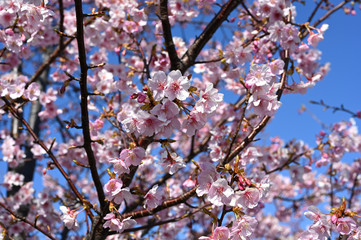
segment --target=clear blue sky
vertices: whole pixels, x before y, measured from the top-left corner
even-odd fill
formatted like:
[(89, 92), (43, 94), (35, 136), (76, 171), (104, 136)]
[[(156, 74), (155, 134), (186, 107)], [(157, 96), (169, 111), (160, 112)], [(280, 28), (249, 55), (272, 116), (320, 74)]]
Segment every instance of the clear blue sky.
[[(331, 70), (327, 76), (312, 89), (309, 90), (305, 95), (295, 94), (284, 95), (282, 98), (282, 106), (277, 113), (275, 118), (268, 126), (265, 133), (269, 136), (279, 136), (285, 140), (289, 140), (293, 138), (302, 139), (313, 146), (315, 141), (315, 134), (322, 128), (307, 112), (300, 115), (297, 111), (303, 104), (319, 118), (323, 123), (330, 124), (342, 120), (348, 120), (351, 115), (340, 112), (333, 114), (331, 110), (323, 111), (323, 107), (314, 105), (309, 103), (310, 99), (317, 101), (322, 100), (329, 105), (338, 106), (342, 104), (347, 108), (353, 111), (361, 110), (361, 16), (361, 12), (358, 8), (356, 16), (347, 15), (341, 10), (330, 17), (324, 22), (329, 24), (329, 28), (326, 32), (323, 41), (319, 43), (318, 47), (322, 52), (322, 58), (321, 62), (331, 62)], [(297, 3), (297, 22), (304, 21), (309, 14), (309, 6), (314, 6), (313, 1), (307, 1), (306, 11)], [(356, 121), (361, 127), (361, 120)]]

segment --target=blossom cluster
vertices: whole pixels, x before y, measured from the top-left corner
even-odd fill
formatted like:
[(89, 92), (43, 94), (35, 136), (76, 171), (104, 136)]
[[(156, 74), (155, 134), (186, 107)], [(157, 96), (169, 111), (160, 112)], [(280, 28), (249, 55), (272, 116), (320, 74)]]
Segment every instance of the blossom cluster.
[[(361, 152), (361, 139), (355, 119), (338, 122), (318, 133), (313, 144), (297, 139), (286, 141), (277, 136), (257, 142), (261, 132), (280, 107), (282, 94), (303, 94), (324, 78), (330, 69), (330, 64), (321, 65), (321, 52), (317, 47), (324, 37), (329, 25), (311, 21), (317, 14), (310, 16), (310, 22), (297, 22), (296, 1), (282, 0), (229, 1), (201, 0), (140, 1), (134, 0), (14, 0), (0, 1), (0, 144), (1, 170), (0, 225), (3, 235), (8, 239), (26, 238), (37, 239), (58, 236), (72, 240), (107, 235), (106, 240), (137, 239), (188, 239), (225, 240), (270, 239), (330, 239), (334, 234), (349, 240), (360, 239), (360, 187), (361, 159), (348, 160)], [(320, 0), (315, 10), (331, 13), (340, 6)], [(303, 213), (312, 222), (305, 232), (291, 226), (301, 221)], [(357, 1), (345, 1), (344, 11), (354, 14)], [(342, 108), (334, 108), (360, 119), (360, 113)], [(317, 208), (331, 202), (328, 215)], [(218, 41), (220, 34), (230, 39)], [(348, 208), (342, 194), (348, 198)], [(275, 211), (268, 211), (271, 204)]]

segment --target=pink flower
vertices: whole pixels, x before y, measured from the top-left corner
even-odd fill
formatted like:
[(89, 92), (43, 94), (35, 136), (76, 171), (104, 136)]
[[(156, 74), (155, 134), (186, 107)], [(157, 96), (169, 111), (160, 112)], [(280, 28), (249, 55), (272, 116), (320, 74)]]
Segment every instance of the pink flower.
[(120, 233), (123, 231), (123, 226), (120, 220), (117, 218), (116, 217), (114, 213), (108, 213), (104, 218), (106, 221), (103, 226), (105, 228), (109, 228), (114, 231), (116, 231)]
[(7, 190), (10, 190), (12, 186), (22, 186), (24, 182), (24, 175), (11, 171), (10, 171), (6, 173), (4, 177), (3, 184), (5, 186)]
[(192, 110), (185, 120), (183, 122), (182, 127), (186, 129), (186, 134), (189, 136), (193, 136), (195, 133), (195, 131), (201, 128), (205, 125), (206, 121), (206, 117), (204, 113), (199, 112), (196, 110)]
[(347, 217), (343, 218), (339, 218), (337, 222), (337, 226), (336, 228), (339, 233), (343, 235), (348, 235), (355, 230), (356, 230), (357, 226), (356, 222), (351, 218), (350, 217)]
[(108, 213), (104, 218), (106, 221), (103, 226), (105, 228), (109, 228), (114, 231), (117, 231), (118, 233), (122, 233), (122, 232), (130, 227), (135, 224), (136, 224), (136, 221), (130, 218), (126, 218), (121, 221), (120, 219), (116, 217), (114, 213)]
[(257, 188), (249, 187), (244, 190), (236, 194), (238, 195), (237, 204), (238, 205), (244, 208), (251, 208), (251, 209), (256, 207), (261, 198), (261, 194), (259, 190)]
[(255, 230), (258, 223), (256, 219), (254, 217), (244, 216), (243, 216), (239, 222), (232, 228), (231, 233), (231, 239), (234, 240), (241, 240), (250, 239), (250, 238)]
[(268, 30), (270, 34), (270, 40), (274, 42), (279, 42), (282, 38), (283, 28), (285, 27), (285, 23), (282, 21), (277, 21), (271, 26), (270, 26)]
[(262, 116), (264, 115), (273, 116), (279, 108), (281, 106), (281, 102), (277, 100), (277, 97), (276, 92), (279, 86), (279, 83), (275, 83), (277, 84), (272, 84), (272, 86), (266, 85), (253, 89), (255, 90), (252, 94), (249, 100), (249, 107), (253, 107), (254, 112)]
[(163, 103), (161, 104), (157, 104), (150, 112), (154, 115), (156, 115), (158, 119), (164, 122), (171, 119), (179, 113), (179, 107), (173, 102), (167, 99), (168, 100), (163, 101)]
[(121, 179), (117, 178), (115, 179), (110, 179), (104, 186), (104, 190), (106, 197), (109, 201), (112, 201), (120, 192), (123, 185)]
[(60, 206), (60, 210), (61, 210), (63, 214), (62, 213), (61, 219), (64, 223), (67, 228), (71, 230), (78, 230), (79, 226), (78, 222), (76, 219), (78, 212), (77, 214), (74, 210), (70, 210), (68, 207), (64, 206)]
[(113, 74), (105, 69), (103, 69), (97, 74), (99, 79), (99, 80), (96, 85), (96, 89), (100, 92), (106, 94), (107, 94), (114, 91), (115, 89), (115, 84), (113, 76)]
[(361, 227), (356, 228), (358, 229), (354, 229), (356, 230), (352, 233), (351, 234), (347, 239), (348, 240), (360, 240), (361, 238)]
[(190, 178), (188, 178), (182, 185), (182, 186), (192, 188), (196, 185), (196, 182)]
[(119, 175), (123, 174), (124, 173), (129, 173), (129, 166), (127, 166), (127, 165), (124, 161), (124, 160), (117, 158), (112, 158), (108, 160), (109, 162), (109, 163), (113, 164), (114, 170), (115, 173)]
[(318, 236), (318, 234), (313, 230), (307, 230), (309, 231), (305, 231), (299, 236), (298, 240), (312, 240), (319, 239)]
[(145, 156), (145, 152), (144, 148), (140, 147), (137, 147), (133, 149), (123, 149), (119, 156), (119, 158), (125, 162), (128, 167), (131, 165), (136, 166), (140, 165), (140, 164), (142, 160)]
[(10, 98), (15, 99), (19, 98), (24, 94), (25, 90), (25, 83), (22, 83), (18, 82), (16, 83), (9, 88), (9, 94)]
[(284, 61), (280, 59), (275, 59), (277, 60), (273, 61), (267, 65), (270, 67), (271, 73), (275, 75), (279, 75), (282, 74), (284, 66)]
[(314, 32), (310, 33), (310, 34), (307, 40), (308, 40), (308, 44), (314, 47), (317, 47), (318, 43), (324, 39), (322, 34), (318, 33), (313, 33)]
[(166, 90), (167, 84), (167, 78), (166, 74), (162, 71), (160, 71), (152, 74), (151, 79), (148, 80), (148, 85), (151, 91), (152, 89), (153, 93), (153, 96), (154, 100), (159, 101), (164, 98), (165, 88)]
[(168, 154), (168, 153), (169, 152), (165, 151), (161, 154), (161, 158), (160, 160), (162, 165), (168, 169), (169, 173), (173, 175), (176, 172), (180, 169), (185, 167), (186, 166), (184, 162), (183, 163), (183, 158), (182, 158), (175, 153)]
[(229, 238), (230, 232), (228, 228), (226, 227), (217, 227), (213, 232), (213, 236), (212, 236), (214, 240), (228, 240)]
[(309, 228), (311, 230), (315, 231), (318, 235), (319, 239), (328, 239), (330, 236), (330, 231), (331, 225), (329, 220), (324, 216), (321, 217), (321, 218), (312, 224)]
[(114, 196), (114, 201), (116, 204), (120, 204), (124, 201), (128, 202), (129, 203), (135, 200), (135, 196), (132, 195), (129, 188), (128, 187), (120, 190), (119, 193)]
[(255, 86), (258, 87), (270, 84), (273, 76), (273, 74), (272, 74), (269, 66), (265, 64), (259, 65), (256, 64), (251, 66), (248, 74), (246, 78), (246, 86), (249, 88), (251, 88)]
[(34, 101), (38, 99), (40, 95), (40, 88), (38, 83), (34, 82), (35, 83), (30, 84), (28, 88), (25, 90), (24, 95), (25, 97), (31, 101)]
[(209, 82), (205, 91), (201, 91), (200, 93), (200, 97), (195, 106), (198, 111), (202, 113), (210, 113), (214, 112), (217, 108), (219, 103), (222, 102), (223, 98), (223, 94), (219, 93), (217, 89), (213, 88), (213, 84)]
[(221, 178), (214, 182), (213, 182), (209, 190), (207, 198), (211, 203), (217, 206), (221, 206), (225, 204), (229, 204), (231, 200), (231, 197), (234, 193), (233, 189), (229, 186), (227, 181), (225, 179)]
[(161, 193), (160, 195), (159, 191), (157, 194), (158, 185), (156, 185), (151, 188), (144, 197), (145, 199), (145, 207), (149, 210), (155, 208), (162, 203)]
[(184, 100), (189, 96), (188, 90), (190, 86), (190, 84), (188, 78), (184, 76), (182, 76), (182, 73), (178, 70), (174, 70), (176, 71), (171, 71), (168, 75), (167, 79), (168, 83), (167, 82), (167, 87), (165, 90), (165, 96), (171, 101), (175, 99)]
[(308, 211), (304, 213), (305, 216), (311, 220), (316, 221), (318, 221), (323, 215), (319, 209), (315, 206), (310, 206), (309, 208), (308, 206)]
[(140, 112), (138, 112), (140, 124), (138, 126), (139, 133), (146, 136), (151, 136), (154, 134), (158, 133), (161, 129), (162, 122), (158, 119), (152, 115), (146, 112), (142, 111)]
[(199, 186), (196, 190), (197, 195), (200, 197), (204, 195), (204, 194), (208, 194), (209, 191), (211, 187), (213, 182), (214, 182), (213, 178), (208, 174), (200, 174), (197, 179), (199, 184)]

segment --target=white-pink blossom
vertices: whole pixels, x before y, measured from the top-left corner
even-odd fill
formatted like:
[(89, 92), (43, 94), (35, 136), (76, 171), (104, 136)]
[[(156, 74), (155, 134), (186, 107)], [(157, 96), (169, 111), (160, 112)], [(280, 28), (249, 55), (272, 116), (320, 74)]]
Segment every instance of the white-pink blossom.
[(147, 209), (151, 209), (155, 208), (161, 204), (162, 203), (162, 199), (161, 195), (158, 190), (157, 192), (158, 186), (159, 185), (155, 185), (149, 190), (145, 196), (144, 195), (145, 200), (144, 204)]
[(178, 99), (181, 100), (185, 100), (189, 95), (188, 90), (190, 86), (190, 83), (187, 77), (182, 75), (182, 74), (179, 70), (175, 70), (170, 72), (167, 77), (167, 86), (164, 93), (166, 97), (170, 100)]

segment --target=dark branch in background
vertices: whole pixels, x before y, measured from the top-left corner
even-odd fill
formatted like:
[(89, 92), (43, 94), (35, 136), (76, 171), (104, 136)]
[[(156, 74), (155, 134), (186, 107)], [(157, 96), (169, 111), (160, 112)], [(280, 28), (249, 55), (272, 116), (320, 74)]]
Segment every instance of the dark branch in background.
[[(63, 176), (68, 183), (70, 187), (79, 200), (83, 205), (83, 206), (87, 206), (87, 205), (82, 196), (70, 178), (68, 174), (67, 174), (50, 149), (45, 145), (43, 141), (39, 139), (39, 138), (31, 127), (27, 122), (11, 104), (5, 97), (2, 97), (2, 99), (5, 103), (11, 113), (15, 118), (19, 119), (26, 128), (26, 129), (34, 139), (34, 142), (40, 145), (45, 151)], [(93, 215), (90, 209), (88, 207), (85, 209), (88, 215), (92, 220), (93, 216)]]
[(308, 19), (308, 22), (311, 22), (313, 18), (323, 2), (324, 2), (324, 0), (320, 0), (319, 2), (311, 14)]
[[(325, 20), (331, 15), (335, 12), (341, 8), (349, 2), (352, 0), (346, 0), (340, 3), (336, 6), (330, 10), (324, 15), (319, 19), (311, 26), (316, 27)], [(301, 40), (305, 38), (309, 33), (307, 30), (304, 30), (300, 36)]]
[(0, 201), (0, 206), (10, 213), (12, 216), (19, 220), (28, 224), (37, 230), (42, 233), (50, 239), (52, 240), (56, 240), (56, 238), (55, 238), (48, 233), (48, 231), (44, 230), (36, 225), (36, 224), (31, 222), (27, 219), (26, 218), (19, 215), (14, 212), (9, 208), (1, 202)]
[(340, 9), (349, 2), (352, 0), (346, 0), (340, 3), (332, 9), (330, 10), (323, 16), (313, 24), (313, 27), (316, 27), (325, 20), (331, 15), (335, 12)]
[(69, 39), (65, 41), (62, 48), (60, 46), (54, 50), (54, 51), (49, 57), (46, 62), (45, 62), (39, 67), (31, 78), (29, 82), (26, 84), (26, 88), (32, 83), (36, 81), (41, 74), (50, 66), (50, 64), (54, 62), (56, 58), (60, 55), (64, 48), (68, 46), (71, 42), (73, 39), (74, 38), (69, 38)]
[[(59, 8), (59, 30), (62, 34), (63, 33), (65, 32), (64, 27), (64, 13), (63, 0), (58, 0)], [(59, 40), (59, 49), (64, 49), (64, 36), (61, 34), (60, 33)]]
[(348, 209), (353, 209), (351, 208), (352, 206), (352, 200), (356, 193), (356, 188), (358, 185), (358, 179), (359, 173), (356, 173), (354, 179), (352, 187), (350, 191), (350, 196), (348, 200)]
[(197, 37), (193, 44), (189, 48), (186, 52), (181, 59), (181, 64), (178, 69), (184, 74), (186, 70), (194, 64), (197, 57), (207, 42), (211, 39), (213, 35), (216, 31), (228, 17), (233, 10), (239, 5), (242, 0), (229, 0), (221, 9), (211, 21), (204, 30), (199, 37)]
[(255, 21), (258, 23), (261, 21), (259, 20), (250, 12), (248, 8), (244, 2), (245, 1), (241, 1), (241, 3), (242, 7), (246, 10), (247, 14)]
[(318, 101), (320, 102), (310, 100), (312, 101), (309, 102), (312, 104), (319, 105), (325, 108), (323, 109), (326, 110), (331, 109), (333, 113), (337, 112), (338, 111), (344, 112), (349, 114), (353, 116), (351, 117), (359, 118), (357, 113), (354, 113), (354, 112), (350, 110), (345, 108), (342, 103), (340, 107), (337, 107), (328, 105), (322, 100)]
[(77, 28), (77, 32), (76, 36), (78, 45), (80, 69), (80, 77), (81, 99), (81, 116), (82, 126), (84, 141), (84, 148), (87, 154), (89, 164), (93, 181), (97, 191), (99, 203), (102, 211), (106, 208), (105, 196), (102, 184), (99, 177), (97, 170), (96, 161), (91, 145), (92, 141), (91, 139), (89, 126), (88, 105), (87, 75), (88, 67), (86, 61), (86, 55), (84, 39), (83, 15), (82, 4), (82, 0), (75, 0), (76, 22)]
[(171, 64), (171, 70), (175, 70), (180, 68), (180, 60), (177, 55), (177, 54), (173, 40), (168, 14), (168, 1), (166, 0), (160, 0), (160, 17), (162, 24), (163, 31), (164, 43), (168, 53)]

